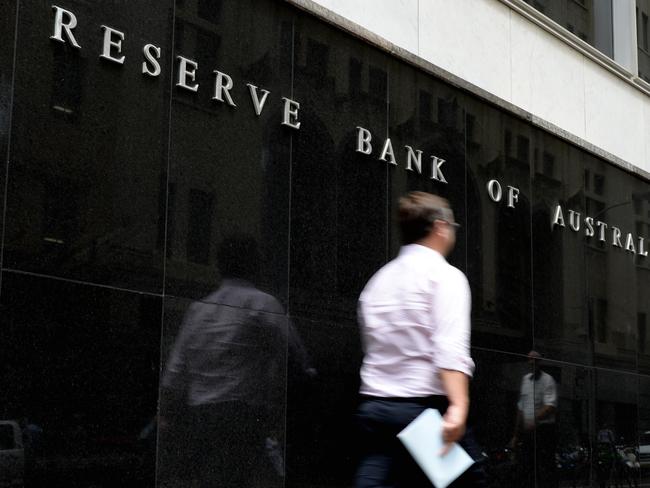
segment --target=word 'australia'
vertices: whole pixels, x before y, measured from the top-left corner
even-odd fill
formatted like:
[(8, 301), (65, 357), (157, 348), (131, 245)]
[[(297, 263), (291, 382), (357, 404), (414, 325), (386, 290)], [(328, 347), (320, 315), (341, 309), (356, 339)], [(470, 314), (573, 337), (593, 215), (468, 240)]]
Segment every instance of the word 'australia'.
[[(357, 137), (356, 152), (368, 155), (371, 155), (373, 151), (372, 142), (372, 135), (370, 131), (362, 127), (357, 126)], [(407, 152), (406, 169), (412, 171), (422, 174), (422, 151), (415, 149), (408, 145), (405, 146)], [(390, 138), (387, 138), (384, 142), (378, 159), (392, 165), (397, 165), (394, 149)], [(441, 170), (441, 167), (446, 161), (435, 156), (430, 156), (431, 162), (431, 179), (444, 183), (448, 183)]]
[[(78, 22), (74, 13), (57, 6), (52, 6), (55, 13), (53, 33), (50, 39), (63, 43), (67, 43), (76, 48), (81, 49), (73, 32)], [(102, 53), (99, 57), (109, 62), (123, 65), (126, 57), (122, 54), (122, 43), (125, 39), (125, 33), (102, 24), (103, 36)], [(178, 61), (176, 87), (193, 92), (197, 92), (200, 84), (195, 81), (198, 68), (198, 62), (180, 55), (176, 57)], [(229, 75), (218, 70), (214, 70), (213, 100), (227, 104), (232, 107), (237, 107), (231, 93), (233, 86), (233, 80)], [(143, 74), (152, 77), (158, 77), (161, 73), (161, 66), (159, 61), (161, 57), (161, 48), (153, 44), (145, 44), (142, 50), (143, 60), (141, 69)], [(295, 129), (299, 129), (301, 124), (298, 119), (299, 102), (283, 97), (283, 114), (282, 125)], [(249, 83), (247, 85), (254, 111), (259, 117), (264, 107), (270, 92)]]
[[(606, 223), (589, 216), (581, 217), (581, 213), (573, 210), (568, 210), (568, 226), (575, 232), (579, 232), (581, 227), (581, 223), (584, 223), (584, 232), (586, 237), (594, 237), (597, 233), (598, 241), (607, 242), (609, 233), (611, 245), (622, 248), (631, 253), (646, 257), (648, 256), (648, 251), (645, 247), (645, 241), (644, 237), (638, 236), (636, 239), (631, 233), (627, 233), (624, 238), (621, 229), (615, 226), (610, 226)], [(552, 218), (552, 229), (556, 226), (566, 227), (565, 215), (561, 205), (557, 205)]]

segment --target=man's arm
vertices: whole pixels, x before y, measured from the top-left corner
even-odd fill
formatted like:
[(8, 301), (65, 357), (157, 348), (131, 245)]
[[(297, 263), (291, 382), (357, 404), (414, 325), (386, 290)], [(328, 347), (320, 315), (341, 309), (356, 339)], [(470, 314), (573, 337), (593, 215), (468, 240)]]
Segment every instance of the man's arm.
[(445, 389), (449, 401), (449, 405), (443, 419), (443, 439), (445, 446), (441, 454), (444, 455), (451, 447), (453, 443), (461, 439), (464, 435), (469, 406), (469, 377), (464, 373), (453, 370), (442, 369), (438, 372)]
[(473, 373), (474, 365), (469, 353), (470, 339), (470, 327), (471, 294), (466, 278), (460, 271), (454, 269), (449, 274), (448, 281), (437, 283), (435, 293), (434, 316), (434, 359), (441, 381), (449, 402), (449, 406), (443, 418), (443, 439), (445, 443), (443, 454), (448, 451), (452, 443), (461, 439), (464, 434), (469, 406), (469, 379)]
[(555, 413), (557, 406), (557, 387), (554, 379), (549, 375), (545, 377), (544, 386), (543, 406), (535, 412), (535, 420), (538, 421), (544, 420)]

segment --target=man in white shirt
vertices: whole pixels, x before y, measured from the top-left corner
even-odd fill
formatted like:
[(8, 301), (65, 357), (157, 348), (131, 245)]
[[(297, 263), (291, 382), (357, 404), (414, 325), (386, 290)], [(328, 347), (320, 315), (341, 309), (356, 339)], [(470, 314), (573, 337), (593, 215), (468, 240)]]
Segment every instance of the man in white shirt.
[(524, 375), (521, 382), (514, 433), (510, 446), (515, 447), (521, 442), (521, 460), (526, 486), (534, 486), (534, 474), (537, 473), (537, 485), (552, 488), (557, 485), (555, 473), (556, 428), (557, 392), (556, 383), (552, 376), (540, 369), (541, 354), (535, 351), (529, 351), (528, 360), (533, 372)]
[[(454, 247), (456, 224), (452, 210), (445, 199), (423, 192), (411, 192), (399, 200), (399, 223), (404, 245), (398, 256), (379, 270), (368, 282), (359, 299), (358, 315), (365, 355), (360, 373), (362, 402), (357, 415), (362, 437), (364, 453), (357, 473), (356, 488), (402, 487), (415, 488), (431, 486), (395, 436), (427, 408), (437, 408), (444, 416), (443, 440), (447, 444), (443, 455), (453, 442), (459, 441), (476, 460), (480, 452), (466, 428), (469, 401), (468, 384), (474, 368), (470, 353), (470, 322), (471, 294), (467, 280), (462, 272), (448, 263), (445, 258)], [(452, 486), (482, 486), (484, 482), (482, 468), (476, 465)]]

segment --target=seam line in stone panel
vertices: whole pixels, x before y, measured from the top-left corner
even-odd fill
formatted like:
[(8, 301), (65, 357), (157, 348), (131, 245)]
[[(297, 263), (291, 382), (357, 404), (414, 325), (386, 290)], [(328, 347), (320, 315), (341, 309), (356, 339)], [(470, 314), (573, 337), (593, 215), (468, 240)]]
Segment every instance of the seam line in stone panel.
[(171, 30), (170, 53), (172, 61), (169, 67), (169, 98), (167, 116), (167, 134), (166, 157), (166, 169), (164, 222), (163, 243), (163, 266), (162, 289), (162, 295), (164, 296), (166, 292), (167, 251), (168, 243), (169, 196), (171, 165), (172, 131), (173, 92), (174, 88), (174, 66), (175, 26), (176, 17), (175, 6), (175, 0), (172, 0), (171, 25)]
[(2, 268), (2, 272), (15, 274), (64, 282), (79, 285), (89, 286), (99, 288), (117, 291), (155, 297), (162, 297), (161, 293), (157, 293), (109, 285), (73, 279), (52, 275), (27, 271), (11, 268)]
[[(556, 365), (559, 366), (568, 366), (596, 372), (600, 371), (624, 375), (647, 378), (650, 378), (650, 373), (645, 373), (619, 369), (606, 368), (600, 366), (588, 365), (544, 357), (543, 359), (543, 363)], [(472, 351), (476, 351), (493, 353), (505, 356), (517, 357), (525, 361), (529, 359), (526, 354), (512, 352), (478, 346), (471, 346)]]
[(199, 303), (209, 305), (214, 305), (230, 309), (241, 310), (250, 310), (262, 312), (267, 315), (280, 316), (286, 316), (286, 312), (275, 312), (258, 309), (244, 306), (239, 306), (222, 303), (213, 301), (211, 302), (204, 299), (203, 298), (199, 299), (168, 294), (164, 296), (165, 300), (172, 300), (190, 302), (195, 303)]
[[(289, 140), (289, 145), (288, 202), (287, 257), (287, 267), (286, 294), (287, 292), (285, 320), (285, 325), (287, 328), (285, 354), (284, 410), (283, 417), (283, 431), (284, 435), (282, 442), (284, 466), (286, 471), (287, 449), (287, 422), (288, 400), (288, 391), (289, 349), (288, 328), (292, 326), (289, 318), (290, 296), (291, 281), (290, 277), (291, 265), (291, 220), (292, 198), (292, 175), (293, 153), (293, 133), (290, 133)], [(295, 56), (295, 17), (292, 13), (291, 65), (291, 76), (290, 83), (291, 99), (294, 100), (294, 78)], [(286, 477), (284, 483), (286, 486)]]
[[(465, 221), (464, 223), (465, 227), (465, 240), (464, 244), (465, 248), (465, 270), (467, 275), (469, 271), (468, 253), (469, 241), (469, 233), (467, 228), (469, 220), (468, 195), (468, 182), (469, 163), (467, 155), (467, 146), (468, 142), (467, 137), (467, 111), (465, 107), (463, 110), (463, 135), (464, 143), (463, 147), (464, 163), (464, 206), (465, 213), (464, 217)], [(470, 310), (470, 339), (471, 337), (471, 308)]]
[[(288, 184), (288, 191), (287, 242), (287, 250), (286, 293), (286, 314), (290, 314), (291, 302), (291, 288), (292, 284), (291, 279), (291, 241), (292, 227), (291, 223), (292, 215), (292, 191), (293, 183), (292, 179), (293, 159), (293, 133), (289, 133)], [(291, 98), (293, 101), (294, 95), (294, 78), (295, 56), (295, 15), (292, 14), (292, 28), (291, 51), (291, 73), (290, 88)]]
[[(169, 208), (169, 196), (171, 165), (172, 116), (174, 80), (173, 78), (174, 66), (174, 57), (176, 12), (175, 8), (176, 0), (171, 0), (171, 17), (170, 21), (171, 33), (170, 46), (169, 51), (172, 61), (169, 68), (169, 98), (167, 116), (166, 172), (163, 245), (162, 299), (161, 304), (160, 329), (159, 357), (158, 366), (158, 388), (157, 403), (156, 407), (158, 415), (160, 415), (160, 407), (162, 395), (162, 379), (164, 359), (165, 328), (166, 284), (168, 234)], [(159, 474), (158, 463), (160, 456), (160, 442), (156, 442), (156, 456), (154, 466), (154, 485), (158, 487), (159, 479)], [(156, 438), (160, 439), (159, 432)]]
[[(389, 165), (385, 165), (385, 172), (386, 180), (385, 187), (386, 193), (385, 216), (385, 253), (384, 262), (390, 261), (390, 234), (392, 226), (391, 225), (390, 200), (391, 196), (390, 187), (390, 170)], [(390, 117), (390, 96), (391, 66), (387, 58), (386, 74), (387, 73), (386, 103), (385, 122), (386, 125), (385, 130), (386, 138), (389, 139)]]
[(11, 148), (11, 143), (13, 119), (13, 105), (15, 86), (15, 77), (17, 54), (17, 48), (18, 28), (20, 1), (16, 0), (15, 5), (15, 15), (13, 47), (13, 54), (11, 72), (11, 82), (9, 94), (7, 141), (7, 147), (5, 159), (6, 164), (2, 213), (2, 228), (0, 234), (0, 297), (2, 293), (2, 270), (4, 259), (4, 251), (8, 194), (9, 171)]
[(534, 188), (533, 181), (535, 172), (534, 163), (529, 160), (529, 193), (530, 191), (529, 204), (528, 221), (530, 238), (529, 239), (530, 260), (529, 264), (530, 282), (531, 287), (530, 290), (531, 308), (530, 306), (531, 334), (532, 334), (530, 342), (534, 350), (535, 347), (536, 330), (535, 325), (535, 294), (534, 292), (535, 288), (534, 265), (535, 260), (534, 255), (533, 219), (534, 195)]

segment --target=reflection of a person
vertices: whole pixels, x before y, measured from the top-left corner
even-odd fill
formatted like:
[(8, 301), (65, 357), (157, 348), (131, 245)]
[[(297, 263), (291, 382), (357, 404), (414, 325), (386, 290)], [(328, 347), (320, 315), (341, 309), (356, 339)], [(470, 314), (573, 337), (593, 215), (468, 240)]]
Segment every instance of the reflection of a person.
[(605, 488), (608, 482), (613, 476), (618, 456), (614, 432), (609, 424), (605, 424), (596, 434), (595, 465), (596, 476), (599, 488)]
[[(164, 372), (161, 414), (164, 422), (186, 425), (186, 435), (179, 440), (179, 451), (188, 453), (182, 469), (192, 482), (204, 486), (243, 488), (255, 485), (266, 478), (264, 466), (272, 465), (277, 475), (282, 476), (283, 465), (278, 460), (277, 438), (281, 433), (286, 365), (288, 347), (306, 366), (306, 357), (298, 339), (288, 325), (283, 308), (275, 298), (257, 289), (253, 283), (259, 264), (256, 242), (245, 236), (226, 240), (220, 247), (217, 260), (224, 280), (217, 290), (189, 307)], [(187, 408), (179, 410), (178, 403), (184, 403)], [(178, 419), (182, 410), (186, 418)]]
[(557, 397), (557, 390), (556, 383), (552, 376), (541, 370), (539, 363), (542, 357), (538, 352), (532, 351), (527, 355), (533, 371), (523, 376), (520, 389), (514, 433), (511, 444), (514, 448), (520, 441), (522, 445), (522, 465), (524, 476), (529, 478), (527, 486), (533, 486), (534, 473), (537, 472), (539, 486), (552, 487), (557, 485), (556, 478), (555, 452), (557, 441), (556, 423)]
[[(361, 403), (356, 417), (362, 434), (363, 453), (356, 480), (357, 488), (386, 487), (419, 488), (432, 486), (395, 436), (427, 408), (438, 409), (443, 415), (443, 439), (446, 444), (459, 441), (472, 456), (478, 456), (479, 450), (470, 433), (465, 431), (469, 400), (468, 384), (474, 368), (469, 349), (470, 335), (470, 289), (466, 278), (461, 271), (449, 264), (445, 258), (454, 246), (456, 225), (452, 211), (445, 199), (424, 192), (413, 192), (399, 199), (399, 222), (404, 243), (398, 257), (379, 270), (366, 285), (359, 299), (359, 319), (365, 355), (361, 369)], [(483, 486), (484, 478), (482, 469), (475, 464), (454, 486)]]

